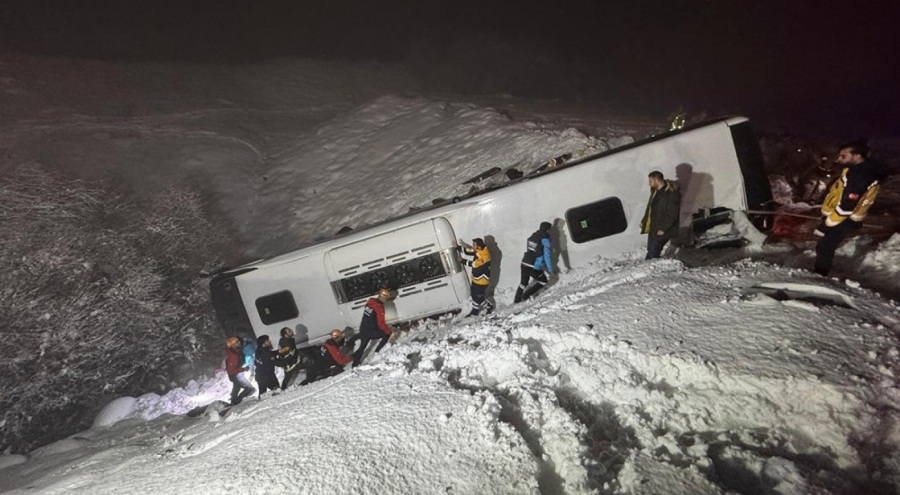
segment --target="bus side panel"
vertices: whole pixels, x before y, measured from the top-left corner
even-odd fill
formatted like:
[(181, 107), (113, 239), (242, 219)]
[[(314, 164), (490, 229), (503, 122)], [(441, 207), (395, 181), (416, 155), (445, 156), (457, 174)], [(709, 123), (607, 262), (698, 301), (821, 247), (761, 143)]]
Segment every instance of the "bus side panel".
[[(659, 170), (669, 179), (676, 180), (682, 188), (681, 225), (688, 225), (692, 213), (702, 207), (725, 206), (738, 209), (746, 208), (746, 199), (741, 172), (730, 129), (725, 122), (698, 128), (600, 157), (511, 185), (473, 199), (473, 207), (446, 213), (458, 235), (466, 239), (477, 237), (485, 237), (492, 251), (492, 273), (497, 289), (502, 291), (514, 289), (519, 283), (520, 262), (527, 238), (543, 220), (555, 224), (551, 235), (555, 248), (553, 258), (556, 265), (564, 268), (581, 266), (603, 256), (614, 256), (623, 253), (643, 250), (647, 238), (640, 233), (640, 222), (645, 212), (649, 193), (647, 177), (651, 171)], [(627, 226), (626, 231), (578, 244), (570, 239), (564, 216), (569, 209), (616, 197), (620, 201)]]
[[(248, 316), (257, 335), (266, 334), (275, 341), (279, 338), (281, 327), (291, 327), (296, 333), (296, 339), (298, 344), (323, 340), (333, 327), (344, 328), (344, 323), (330, 289), (323, 263), (323, 254), (319, 252), (306, 257), (277, 265), (264, 267), (238, 277), (237, 280)], [(297, 310), (297, 316), (288, 319), (263, 323), (257, 304), (258, 299), (279, 293), (289, 291)]]

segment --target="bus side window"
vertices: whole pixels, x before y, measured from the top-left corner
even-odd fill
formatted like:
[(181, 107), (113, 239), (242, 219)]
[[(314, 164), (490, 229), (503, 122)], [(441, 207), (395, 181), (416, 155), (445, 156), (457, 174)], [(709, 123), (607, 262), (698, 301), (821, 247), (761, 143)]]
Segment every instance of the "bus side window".
[(261, 297), (256, 300), (255, 304), (261, 320), (263, 324), (267, 325), (296, 318), (300, 315), (293, 296), (289, 290), (276, 293)]

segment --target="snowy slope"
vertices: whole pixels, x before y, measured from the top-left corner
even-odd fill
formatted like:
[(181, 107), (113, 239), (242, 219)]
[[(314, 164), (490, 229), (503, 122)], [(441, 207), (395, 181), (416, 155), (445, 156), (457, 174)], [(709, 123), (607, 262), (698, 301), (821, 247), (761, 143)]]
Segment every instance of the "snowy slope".
[[(897, 428), (900, 309), (867, 291), (833, 284), (803, 272), (755, 262), (689, 270), (676, 261), (606, 260), (562, 276), (559, 283), (529, 305), (502, 308), (492, 318), (433, 321), (411, 331), (359, 369), (257, 403), (253, 398), (221, 420), (164, 415), (145, 423), (134, 419), (94, 429), (40, 450), (24, 463), (3, 470), (0, 488), (31, 487), (43, 493), (166, 493), (212, 493), (231, 488), (245, 493), (354, 491), (364, 493), (689, 493), (859, 493), (900, 488), (900, 432)], [(164, 411), (181, 414), (212, 397), (227, 399), (228, 381), (221, 375), (194, 388), (138, 401), (131, 415), (152, 417)], [(754, 285), (773, 282), (833, 293), (853, 306), (776, 299), (746, 291)]]

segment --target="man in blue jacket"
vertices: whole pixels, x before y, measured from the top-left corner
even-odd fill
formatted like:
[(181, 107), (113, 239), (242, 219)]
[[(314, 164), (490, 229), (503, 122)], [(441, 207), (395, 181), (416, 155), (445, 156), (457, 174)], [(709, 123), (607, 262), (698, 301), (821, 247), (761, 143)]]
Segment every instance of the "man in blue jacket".
[[(539, 229), (528, 238), (525, 252), (521, 264), (521, 276), (520, 283), (515, 296), (514, 303), (525, 301), (545, 286), (548, 281), (545, 271), (552, 274), (554, 270), (551, 258), (551, 251), (550, 232), (552, 225), (545, 221), (540, 224)], [(536, 281), (530, 287), (531, 279)]]

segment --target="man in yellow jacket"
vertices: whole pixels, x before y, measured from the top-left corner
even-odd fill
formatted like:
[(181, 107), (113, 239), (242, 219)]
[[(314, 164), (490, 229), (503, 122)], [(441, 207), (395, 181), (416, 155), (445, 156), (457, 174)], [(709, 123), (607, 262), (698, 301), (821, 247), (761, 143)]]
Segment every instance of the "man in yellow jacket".
[(861, 141), (846, 144), (841, 147), (835, 162), (844, 168), (831, 186), (821, 208), (821, 212), (824, 218), (815, 231), (816, 235), (821, 237), (817, 245), (814, 272), (826, 277), (831, 270), (836, 249), (849, 232), (860, 227), (870, 207), (874, 201), (884, 174), (880, 164), (867, 159), (868, 147), (866, 143)]
[(479, 238), (475, 238), (470, 246), (460, 239), (460, 247), (462, 252), (467, 255), (472, 257), (471, 261), (466, 259), (465, 264), (472, 268), (470, 293), (472, 300), (472, 307), (471, 312), (466, 316), (477, 316), (482, 309), (486, 309), (486, 314), (490, 314), (494, 308), (490, 301), (486, 300), (486, 293), (487, 289), (490, 284), (490, 265), (491, 259), (489, 251), (483, 239)]

